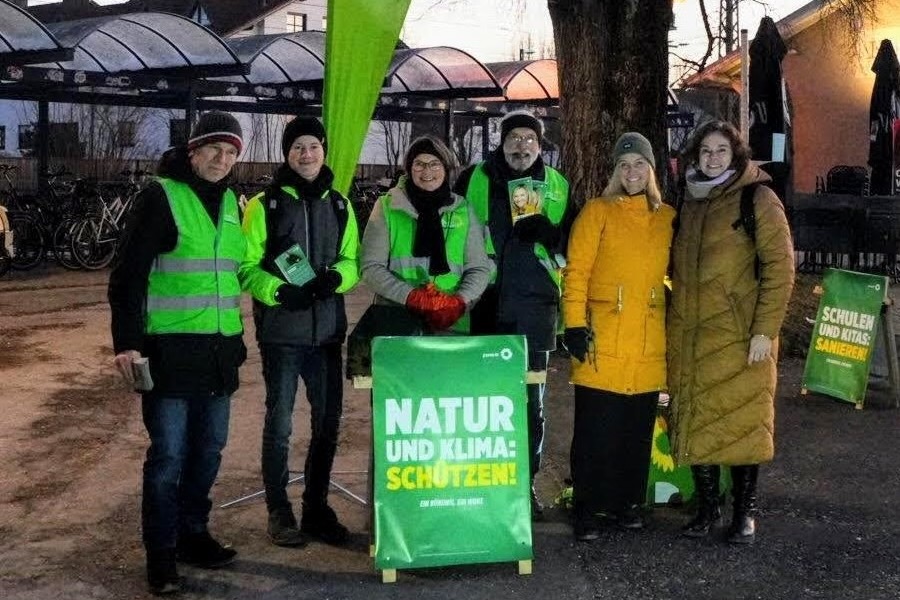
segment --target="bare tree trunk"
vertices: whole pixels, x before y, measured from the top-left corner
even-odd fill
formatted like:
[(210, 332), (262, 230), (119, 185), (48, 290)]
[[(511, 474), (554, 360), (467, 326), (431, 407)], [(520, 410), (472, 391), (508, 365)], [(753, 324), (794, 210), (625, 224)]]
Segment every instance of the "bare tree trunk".
[(650, 138), (656, 154), (657, 173), (664, 180), (666, 160), (666, 113), (668, 64), (667, 41), (673, 17), (671, 0), (548, 0), (553, 26), (560, 76), (561, 110), (563, 122), (563, 171), (572, 186), (571, 197), (578, 203), (600, 194), (612, 169), (612, 148), (618, 135), (626, 131), (638, 131)]

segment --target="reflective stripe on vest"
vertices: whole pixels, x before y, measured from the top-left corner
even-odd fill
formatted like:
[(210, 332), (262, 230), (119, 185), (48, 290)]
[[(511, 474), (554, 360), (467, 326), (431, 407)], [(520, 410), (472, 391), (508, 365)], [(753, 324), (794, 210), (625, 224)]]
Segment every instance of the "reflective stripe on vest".
[(172, 251), (158, 256), (152, 267), (148, 281), (146, 330), (147, 334), (211, 334), (236, 335), (242, 333), (240, 310), (240, 287), (237, 277), (238, 266), (244, 255), (246, 244), (241, 228), (236, 198), (231, 190), (227, 190), (220, 205), (218, 226), (213, 224), (206, 209), (188, 184), (160, 177), (159, 182), (165, 191), (178, 233), (176, 245)]
[[(490, 191), (490, 180), (484, 168), (484, 163), (479, 163), (472, 171), (466, 193), (466, 197), (484, 228), (485, 248), (489, 257), (496, 258), (496, 252), (490, 233), (488, 207)], [(544, 202), (541, 208), (542, 213), (555, 225), (559, 225), (565, 213), (568, 201), (569, 184), (563, 176), (553, 168), (545, 166), (544, 170), (546, 187), (544, 193)], [(542, 244), (534, 243), (534, 252), (539, 262), (545, 268), (557, 287), (561, 289), (561, 275), (559, 266)], [(495, 283), (497, 273), (495, 269), (490, 282)]]
[[(388, 269), (408, 284), (417, 287), (432, 282), (438, 290), (448, 293), (455, 293), (461, 281), (465, 260), (465, 250), (469, 225), (469, 213), (467, 203), (462, 202), (452, 210), (443, 212), (440, 217), (444, 234), (446, 255), (450, 273), (435, 276), (431, 276), (428, 271), (431, 258), (413, 256), (413, 250), (417, 221), (408, 212), (392, 207), (392, 196), (385, 195), (380, 198), (387, 225), (390, 245)], [(468, 315), (464, 315), (451, 329), (460, 332), (467, 332), (469, 327)]]

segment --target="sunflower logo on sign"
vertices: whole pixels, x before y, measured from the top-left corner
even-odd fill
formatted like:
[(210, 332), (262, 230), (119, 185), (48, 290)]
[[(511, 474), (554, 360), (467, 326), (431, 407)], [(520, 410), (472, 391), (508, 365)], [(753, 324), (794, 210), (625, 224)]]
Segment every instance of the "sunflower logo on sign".
[(667, 433), (668, 427), (665, 417), (657, 416), (654, 427), (652, 448), (651, 451), (651, 461), (653, 465), (663, 472), (672, 472), (675, 468), (674, 460), (671, 453), (671, 449)]

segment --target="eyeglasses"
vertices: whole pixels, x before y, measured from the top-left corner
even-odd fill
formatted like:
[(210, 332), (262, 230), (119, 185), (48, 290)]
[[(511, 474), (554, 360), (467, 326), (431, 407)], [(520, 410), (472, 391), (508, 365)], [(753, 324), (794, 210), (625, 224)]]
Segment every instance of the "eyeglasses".
[(514, 134), (509, 137), (513, 144), (519, 144), (523, 143), (527, 145), (531, 145), (537, 142), (537, 137), (530, 135), (523, 136)]
[(412, 166), (413, 171), (423, 171), (425, 170), (436, 171), (442, 168), (444, 166), (440, 161), (436, 160), (427, 163), (418, 161), (413, 161)]

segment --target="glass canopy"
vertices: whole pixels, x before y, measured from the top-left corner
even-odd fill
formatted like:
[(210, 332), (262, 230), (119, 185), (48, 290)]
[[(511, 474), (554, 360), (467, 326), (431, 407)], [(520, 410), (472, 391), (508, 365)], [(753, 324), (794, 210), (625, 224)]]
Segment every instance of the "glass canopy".
[(559, 95), (558, 73), (556, 60), (550, 59), (542, 59), (531, 61), (521, 61), (490, 63), (486, 65), (494, 75), (504, 91), (503, 98), (509, 101), (558, 101)]
[(4, 0), (0, 0), (0, 63), (16, 63), (20, 64), (70, 58), (72, 50), (66, 50), (48, 30), (45, 26), (24, 10)]
[(430, 48), (405, 49), (396, 51), (387, 75), (390, 80), (390, 85), (381, 91), (385, 94), (411, 94), (455, 98), (498, 96), (502, 94), (502, 90), (494, 77), (486, 67), (469, 54), (459, 49), (448, 47), (434, 47)]

